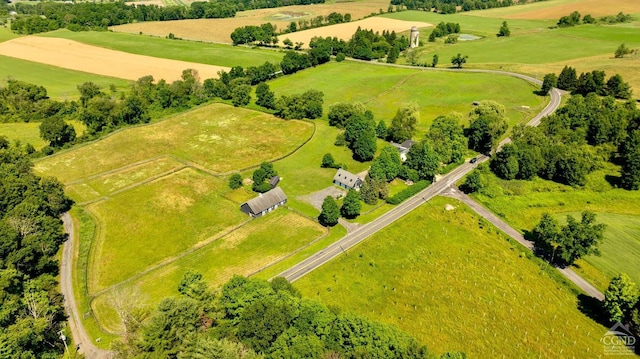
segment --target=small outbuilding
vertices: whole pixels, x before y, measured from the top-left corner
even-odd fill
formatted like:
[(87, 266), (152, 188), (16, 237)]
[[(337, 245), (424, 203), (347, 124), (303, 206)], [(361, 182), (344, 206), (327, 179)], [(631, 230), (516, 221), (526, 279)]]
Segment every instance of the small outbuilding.
[(279, 186), (269, 191), (260, 195), (260, 196), (252, 199), (244, 203), (240, 206), (241, 211), (253, 217), (261, 216), (283, 205), (287, 202), (287, 196)]
[(281, 177), (277, 176), (273, 176), (269, 181), (270, 184), (272, 189), (276, 187), (279, 183), (281, 179)]
[(405, 162), (407, 158), (407, 154), (411, 148), (415, 143), (414, 141), (410, 140), (406, 140), (400, 144), (393, 142), (389, 143), (393, 146), (398, 149), (402, 162)]
[(348, 189), (352, 189), (359, 190), (362, 186), (364, 182), (360, 177), (347, 171), (340, 168), (335, 175), (333, 179), (333, 183), (343, 188)]

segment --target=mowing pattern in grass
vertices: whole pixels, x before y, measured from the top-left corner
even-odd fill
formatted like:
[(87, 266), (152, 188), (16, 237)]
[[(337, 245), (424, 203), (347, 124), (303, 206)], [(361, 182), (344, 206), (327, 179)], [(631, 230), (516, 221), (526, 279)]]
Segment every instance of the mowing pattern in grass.
[(63, 183), (67, 183), (120, 168), (146, 160), (168, 155), (193, 163), (215, 173), (223, 173), (255, 165), (263, 161), (277, 158), (284, 155), (303, 143), (312, 133), (314, 125), (299, 121), (283, 121), (269, 115), (254, 111), (239, 109), (224, 104), (214, 104), (181, 114), (155, 124), (123, 130), (95, 143), (50, 157), (36, 164), (36, 172), (57, 176)]
[(129, 86), (129, 82), (124, 80), (59, 68), (52, 66), (26, 61), (4, 56), (0, 56), (0, 85), (5, 86), (7, 79), (14, 79), (43, 86), (47, 89), (47, 93), (50, 97), (58, 99), (77, 99), (79, 96), (77, 85), (90, 81), (95, 83), (103, 89), (108, 89), (111, 84), (115, 85), (119, 89), (123, 89)]
[(39, 36), (64, 38), (88, 44), (125, 52), (142, 55), (206, 64), (231, 67), (236, 66), (241, 66), (245, 67), (262, 65), (266, 61), (274, 63), (279, 63), (284, 55), (279, 52), (266, 50), (252, 49), (244, 47), (234, 47), (227, 45), (211, 44), (189, 41), (181, 41), (123, 33), (103, 32), (73, 32), (66, 30), (60, 30), (48, 33)]
[(237, 205), (217, 195), (226, 185), (224, 181), (198, 172), (192, 169), (186, 169), (156, 181), (115, 196), (106, 201), (91, 205), (87, 208), (99, 221), (101, 230), (94, 244), (94, 251), (90, 265), (91, 292), (115, 284), (168, 257), (174, 256), (239, 224), (246, 218)]
[[(213, 288), (229, 280), (233, 274), (249, 275), (272, 263), (279, 261), (289, 254), (301, 248), (324, 235), (327, 231), (317, 223), (282, 207), (266, 216), (259, 218), (201, 248), (197, 251), (180, 258), (174, 262), (150, 272), (125, 285), (130, 288), (136, 288), (143, 297), (152, 305), (164, 297), (176, 295), (178, 285), (184, 273), (189, 269), (193, 269), (203, 274)], [(108, 299), (112, 290), (97, 297), (93, 303), (94, 309), (99, 316), (100, 321), (111, 331), (115, 332), (119, 330), (118, 316), (110, 306)]]
[[(522, 80), (505, 76), (483, 74), (439, 72), (361, 64), (352, 62), (332, 63), (302, 71), (293, 75), (280, 78), (270, 82), (271, 89), (278, 95), (286, 95), (312, 88), (322, 91), (325, 95), (325, 109), (336, 102), (362, 102), (373, 111), (377, 121), (383, 119), (389, 124), (400, 104), (404, 102), (416, 102), (420, 110), (420, 119), (417, 138), (426, 133), (431, 122), (435, 117), (456, 111), (465, 115), (471, 110), (473, 101), (482, 100), (494, 100), (505, 105), (511, 124), (519, 123), (535, 112), (545, 99), (534, 94), (535, 87)], [(523, 111), (523, 106), (530, 108)]]
[(592, 173), (588, 178), (588, 185), (584, 188), (574, 188), (539, 179), (531, 181), (504, 181), (491, 176), (489, 195), (473, 194), (475, 198), (514, 227), (522, 232), (531, 230), (545, 212), (556, 214), (561, 218), (566, 213), (577, 213), (587, 210), (598, 213), (598, 221), (609, 224), (605, 234), (605, 241), (601, 247), (602, 257), (588, 257), (577, 262), (579, 272), (600, 290), (605, 290), (610, 279), (619, 272), (626, 272), (640, 283), (640, 247), (638, 222), (640, 218), (640, 192), (612, 188), (604, 179), (605, 175), (616, 175), (615, 166), (608, 164), (605, 169)]
[[(326, 303), (367, 316), (375, 320), (392, 323), (415, 336), (434, 351), (461, 350), (476, 358), (573, 357), (595, 356), (603, 352), (599, 339), (606, 330), (578, 311), (576, 295), (547, 276), (539, 265), (519, 253), (520, 248), (508, 242), (467, 208), (451, 199), (438, 197), (377, 234), (353, 250), (304, 277), (295, 284), (305, 296), (316, 297)], [(455, 204), (456, 209), (451, 211), (444, 210), (445, 203)]]

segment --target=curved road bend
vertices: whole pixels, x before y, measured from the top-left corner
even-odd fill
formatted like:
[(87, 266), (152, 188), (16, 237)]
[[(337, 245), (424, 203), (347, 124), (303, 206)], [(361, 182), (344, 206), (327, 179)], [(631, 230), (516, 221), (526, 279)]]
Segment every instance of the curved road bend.
[(63, 251), (61, 260), (60, 283), (61, 291), (65, 299), (64, 303), (68, 318), (68, 322), (74, 341), (79, 347), (78, 353), (84, 353), (85, 357), (91, 359), (105, 359), (110, 358), (110, 352), (105, 350), (100, 349), (94, 346), (92, 341), (85, 330), (80, 320), (80, 316), (73, 292), (72, 266), (74, 250), (74, 228), (72, 219), (69, 213), (63, 213), (62, 218), (65, 232), (69, 237), (63, 244)]

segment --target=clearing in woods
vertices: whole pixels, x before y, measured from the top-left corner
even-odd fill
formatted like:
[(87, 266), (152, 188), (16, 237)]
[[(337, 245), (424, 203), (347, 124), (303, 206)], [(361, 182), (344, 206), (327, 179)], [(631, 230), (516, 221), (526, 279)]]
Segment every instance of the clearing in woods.
[(191, 68), (197, 70), (201, 78), (217, 78), (220, 70), (229, 71), (226, 67), (207, 65), (131, 54), (88, 45), (66, 39), (29, 36), (17, 38), (0, 43), (0, 55), (46, 64), (68, 69), (131, 80), (136, 80), (141, 77), (151, 74), (156, 80), (163, 79), (169, 82), (179, 79), (183, 70)]

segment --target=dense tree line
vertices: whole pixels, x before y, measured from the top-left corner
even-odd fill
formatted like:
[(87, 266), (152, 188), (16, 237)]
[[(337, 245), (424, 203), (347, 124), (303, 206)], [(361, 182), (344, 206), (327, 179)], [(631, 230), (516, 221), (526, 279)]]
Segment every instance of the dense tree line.
[(234, 17), (236, 12), (240, 11), (263, 8), (270, 8), (282, 6), (324, 3), (324, 0), (259, 0), (255, 1), (237, 0), (227, 0), (223, 1), (194, 2), (188, 6), (171, 6), (143, 5), (139, 4), (128, 5), (123, 2), (106, 2), (102, 3), (84, 2), (75, 3), (45, 2), (38, 2), (34, 4), (19, 2), (10, 7), (21, 15), (11, 23), (11, 29), (15, 32), (22, 34), (31, 34), (65, 28), (73, 31), (92, 30), (105, 30), (110, 26), (146, 21), (161, 21), (208, 18), (225, 18)]
[(65, 317), (62, 296), (58, 291), (58, 262), (55, 255), (66, 238), (59, 216), (70, 208), (72, 203), (65, 195), (61, 184), (54, 178), (40, 178), (33, 173), (28, 150), (19, 145), (11, 146), (6, 138), (0, 136), (0, 351), (2, 357), (13, 358), (56, 358), (62, 355), (64, 348), (58, 333), (64, 328)]
[(331, 309), (318, 302), (301, 297), (300, 293), (283, 278), (275, 278), (270, 282), (236, 276), (229, 280), (218, 293), (210, 292), (201, 275), (188, 271), (180, 285), (180, 296), (167, 298), (161, 301), (149, 320), (123, 342), (115, 345), (119, 357), (136, 358), (162, 357), (167, 358), (302, 358), (424, 358), (431, 357), (427, 349), (410, 336), (389, 325), (378, 323), (365, 318)]
[(47, 91), (44, 87), (16, 80), (8, 80), (5, 87), (0, 86), (0, 122), (31, 122), (40, 121), (46, 117), (61, 116), (69, 113), (75, 111), (74, 104), (67, 102), (60, 102), (52, 100), (47, 96)]
[[(401, 6), (409, 10), (414, 10), (431, 11), (444, 14), (451, 14), (457, 12), (457, 7), (460, 6), (461, 11), (466, 11), (479, 10), (502, 7), (508, 7), (519, 3), (512, 0), (392, 0), (391, 5)], [(542, 0), (532, 0), (535, 1), (544, 1)]]
[(351, 22), (351, 14), (348, 13), (342, 14), (335, 12), (333, 12), (326, 16), (317, 16), (311, 19), (302, 19), (297, 22), (293, 21), (289, 24), (289, 26), (281, 31), (281, 33), (289, 33), (314, 28), (342, 23)]
[(409, 40), (404, 35), (398, 37), (394, 30), (391, 32), (385, 31), (381, 34), (372, 30), (362, 29), (359, 27), (347, 43), (345, 55), (358, 59), (367, 60), (386, 58), (388, 63), (395, 63), (400, 53), (408, 48), (409, 44)]
[(620, 11), (617, 15), (611, 15), (602, 17), (597, 19), (588, 14), (582, 17), (578, 11), (575, 11), (568, 15), (563, 16), (559, 19), (556, 25), (559, 27), (569, 27), (576, 26), (582, 24), (592, 24), (596, 23), (605, 24), (612, 24), (629, 22), (633, 20), (633, 18), (631, 15), (627, 15)]
[(492, 159), (490, 165), (495, 174), (504, 179), (530, 179), (536, 176), (573, 186), (585, 185), (588, 174), (600, 166), (600, 161), (610, 161), (621, 165), (621, 173), (620, 186), (629, 189), (637, 189), (640, 184), (640, 167), (637, 162), (640, 157), (640, 135), (637, 131), (640, 127), (640, 112), (632, 102), (622, 103), (617, 102), (611, 97), (602, 98), (593, 92), (585, 97), (578, 95), (572, 96), (565, 105), (554, 114), (543, 119), (539, 127), (518, 127), (513, 130), (512, 144), (505, 145)]
[[(616, 74), (607, 79), (605, 71), (597, 70), (582, 73), (578, 76), (576, 71), (573, 67), (565, 66), (555, 81), (558, 88), (564, 90), (569, 91), (573, 94), (579, 94), (585, 96), (592, 92), (602, 96), (612, 96), (619, 99), (631, 99), (632, 93), (631, 87), (628, 83), (623, 81), (622, 75)], [(543, 82), (543, 91), (552, 87), (552, 84), (546, 85)], [(547, 80), (552, 81), (553, 77)], [(545, 76), (550, 76), (550, 73)]]
[(266, 23), (259, 26), (249, 25), (236, 28), (230, 35), (233, 45), (246, 44), (252, 44), (257, 43), (263, 46), (275, 45), (278, 41), (276, 30), (276, 26), (270, 23)]
[(456, 34), (460, 34), (461, 30), (459, 23), (448, 23), (440, 22), (432, 31), (429, 36), (428, 41), (431, 42), (435, 42), (436, 38), (440, 38), (449, 35)]

